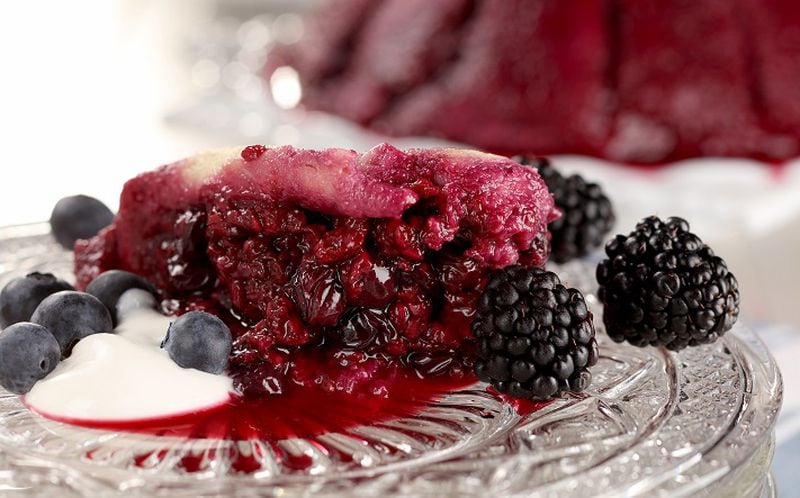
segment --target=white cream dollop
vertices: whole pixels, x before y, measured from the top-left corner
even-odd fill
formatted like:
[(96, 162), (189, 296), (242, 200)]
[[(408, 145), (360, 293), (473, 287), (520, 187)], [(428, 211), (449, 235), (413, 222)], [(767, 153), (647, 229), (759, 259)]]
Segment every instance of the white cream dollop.
[(126, 292), (120, 299), (118, 307), (119, 324), (113, 333), (99, 333), (86, 337), (76, 344), (70, 356), (64, 360), (46, 377), (35, 384), (25, 397), (26, 404), (35, 411), (53, 418), (94, 421), (98, 422), (158, 418), (198, 411), (222, 404), (229, 400), (233, 389), (230, 377), (179, 367), (160, 346), (172, 319), (159, 313), (151, 306), (153, 299), (146, 291), (135, 289)]

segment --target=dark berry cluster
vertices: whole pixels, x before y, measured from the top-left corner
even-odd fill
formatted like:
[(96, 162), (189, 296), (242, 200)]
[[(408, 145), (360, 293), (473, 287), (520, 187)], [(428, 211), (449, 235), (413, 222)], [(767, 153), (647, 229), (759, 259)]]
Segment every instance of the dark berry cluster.
[(582, 176), (576, 174), (566, 177), (562, 176), (546, 158), (521, 156), (517, 158), (518, 162), (535, 167), (547, 185), (553, 196), (556, 206), (563, 212), (563, 216), (551, 223), (549, 229), (552, 235), (551, 244), (551, 259), (559, 264), (575, 258), (584, 256), (603, 244), (605, 237), (613, 227), (615, 220), (614, 212), (610, 201), (598, 184), (586, 182)]
[(628, 236), (619, 235), (606, 245), (607, 258), (597, 267), (597, 279), (600, 285), (599, 297), (604, 305), (604, 322), (609, 336), (617, 342), (626, 341), (637, 346), (662, 345), (672, 350), (713, 342), (733, 326), (738, 316), (740, 298), (737, 280), (727, 267), (726, 263), (694, 234), (690, 232), (688, 223), (680, 218), (669, 218), (665, 221), (653, 216), (642, 220)]
[(486, 290), (480, 299), (472, 329), (478, 345), (478, 355), (474, 365), (475, 372), (480, 380), (490, 383), (499, 391), (518, 398), (546, 400), (564, 391), (582, 391), (589, 385), (591, 378), (588, 368), (596, 363), (598, 355), (592, 316), (588, 310), (583, 296), (578, 290), (564, 287), (556, 274), (536, 268), (529, 269), (518, 266), (511, 266), (491, 274)]

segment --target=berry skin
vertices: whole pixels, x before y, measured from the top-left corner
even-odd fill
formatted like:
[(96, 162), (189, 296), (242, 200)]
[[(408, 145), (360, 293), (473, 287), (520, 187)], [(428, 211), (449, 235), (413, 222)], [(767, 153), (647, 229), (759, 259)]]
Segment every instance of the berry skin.
[(33, 272), (24, 277), (17, 278), (9, 282), (0, 293), (0, 329), (18, 322), (29, 321), (34, 311), (41, 301), (55, 292), (74, 289), (71, 285), (49, 273)]
[(248, 162), (253, 161), (259, 158), (263, 153), (267, 151), (267, 147), (260, 145), (252, 145), (244, 148), (241, 153), (241, 157)]
[(477, 312), (471, 329), (477, 342), (478, 354), (473, 368), (479, 379), (489, 383), (500, 392), (517, 398), (546, 400), (566, 391), (583, 391), (592, 380), (588, 368), (597, 362), (598, 352), (591, 312), (588, 311), (583, 295), (578, 290), (564, 287), (556, 274), (537, 268), (528, 269), (520, 266), (512, 266), (491, 274), (485, 293), (479, 299)]
[(133, 273), (120, 270), (109, 270), (96, 277), (86, 288), (86, 292), (98, 298), (108, 309), (111, 314), (114, 324), (118, 323), (118, 316), (117, 305), (122, 294), (131, 289), (139, 289), (144, 290), (150, 293), (155, 297), (157, 293), (154, 287), (147, 281), (141, 277)]
[(72, 291), (62, 291), (51, 295), (42, 301), (32, 315), (31, 322), (41, 325), (51, 332), (58, 342), (63, 356), (69, 356), (75, 343), (86, 336), (96, 333), (113, 331), (113, 325), (110, 313), (104, 304), (95, 297), (87, 293)]
[(26, 394), (38, 380), (42, 379), (56, 367), (61, 357), (61, 350), (58, 343), (52, 334), (45, 328), (37, 324), (26, 322), (19, 322), (0, 332), (0, 385), (9, 391), (16, 394)]
[(80, 239), (88, 239), (96, 235), (104, 228), (111, 224), (114, 218), (114, 214), (107, 206), (97, 199), (83, 195), (77, 195), (63, 198), (56, 203), (51, 215), (50, 222), (53, 235), (58, 243), (67, 249), (72, 250), (76, 241)]
[(562, 176), (546, 158), (523, 157), (517, 157), (518, 162), (535, 167), (553, 195), (556, 206), (563, 212), (562, 216), (548, 225), (551, 235), (551, 259), (558, 263), (563, 263), (575, 258), (586, 256), (593, 250), (601, 246), (614, 225), (615, 215), (610, 201), (598, 184), (586, 182), (584, 178), (576, 174), (566, 177)]
[(606, 245), (607, 258), (597, 266), (597, 279), (600, 286), (598, 295), (604, 306), (604, 321), (608, 335), (616, 342), (626, 341), (637, 346), (664, 346), (672, 350), (713, 342), (731, 328), (738, 318), (740, 297), (737, 280), (727, 267), (726, 263), (694, 234), (690, 232), (688, 222), (675, 216), (664, 221), (654, 215), (641, 221), (628, 236), (618, 235)]
[(216, 316), (200, 311), (193, 311), (183, 315), (175, 320), (170, 326), (162, 346), (176, 363), (183, 368), (193, 368), (213, 374), (220, 374), (226, 369), (232, 346), (232, 337), (229, 328)]

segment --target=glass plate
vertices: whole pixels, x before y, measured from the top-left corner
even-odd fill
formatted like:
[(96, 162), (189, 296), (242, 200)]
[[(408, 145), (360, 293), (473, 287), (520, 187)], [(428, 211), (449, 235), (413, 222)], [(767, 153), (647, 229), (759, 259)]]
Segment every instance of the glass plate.
[[(593, 383), (586, 393), (564, 397), (531, 414), (522, 415), (509, 403), (487, 391), (481, 384), (447, 394), (423, 407), (417, 416), (392, 420), (310, 438), (240, 442), (224, 440), (181, 439), (87, 429), (46, 420), (28, 411), (14, 395), (0, 391), (0, 490), (27, 490), (35, 494), (75, 494), (123, 492), (152, 495), (266, 494), (275, 496), (321, 495), (372, 495), (592, 496), (624, 493), (629, 496), (675, 495), (773, 496), (769, 471), (773, 448), (772, 431), (782, 398), (781, 378), (772, 358), (754, 334), (741, 324), (716, 344), (686, 350), (677, 354), (654, 348), (642, 349), (609, 341), (597, 319), (601, 358), (593, 372)], [(36, 269), (71, 276), (71, 255), (50, 241), (47, 224), (0, 228), (0, 286), (13, 277)], [(583, 290), (596, 316), (600, 316), (594, 292), (594, 265), (586, 261), (558, 268), (565, 282)]]

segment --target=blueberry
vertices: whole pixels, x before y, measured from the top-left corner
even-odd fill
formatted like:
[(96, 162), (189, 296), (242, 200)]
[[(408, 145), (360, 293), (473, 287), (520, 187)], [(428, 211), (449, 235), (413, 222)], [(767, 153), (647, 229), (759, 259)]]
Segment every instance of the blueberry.
[(114, 214), (107, 206), (97, 199), (83, 195), (77, 195), (63, 198), (56, 203), (51, 215), (50, 222), (53, 235), (58, 243), (64, 247), (71, 250), (77, 240), (91, 238), (113, 221)]
[(9, 282), (0, 292), (0, 329), (18, 322), (29, 321), (36, 307), (48, 296), (56, 292), (74, 289), (71, 285), (49, 273), (33, 272), (24, 277), (19, 277)]
[(43, 300), (36, 309), (30, 320), (47, 328), (57, 340), (64, 357), (69, 356), (74, 345), (81, 339), (89, 335), (100, 332), (111, 332), (113, 328), (112, 320), (109, 312), (105, 305), (95, 297), (89, 294), (75, 291), (62, 291), (51, 295)]
[(176, 363), (183, 368), (193, 368), (215, 374), (223, 373), (227, 365), (232, 346), (232, 337), (229, 329), (222, 320), (215, 316), (201, 311), (193, 311), (183, 315), (175, 320), (170, 326), (162, 346)]
[(96, 277), (86, 288), (86, 292), (96, 297), (109, 309), (115, 325), (118, 321), (117, 305), (122, 294), (131, 289), (142, 289), (156, 296), (156, 289), (147, 281), (141, 277), (133, 273), (120, 270), (109, 270)]
[(0, 332), (0, 385), (12, 393), (21, 394), (27, 393), (37, 381), (43, 378), (55, 368), (61, 356), (61, 351), (58, 343), (54, 337), (46, 328), (34, 323), (24, 322), (19, 322)]

